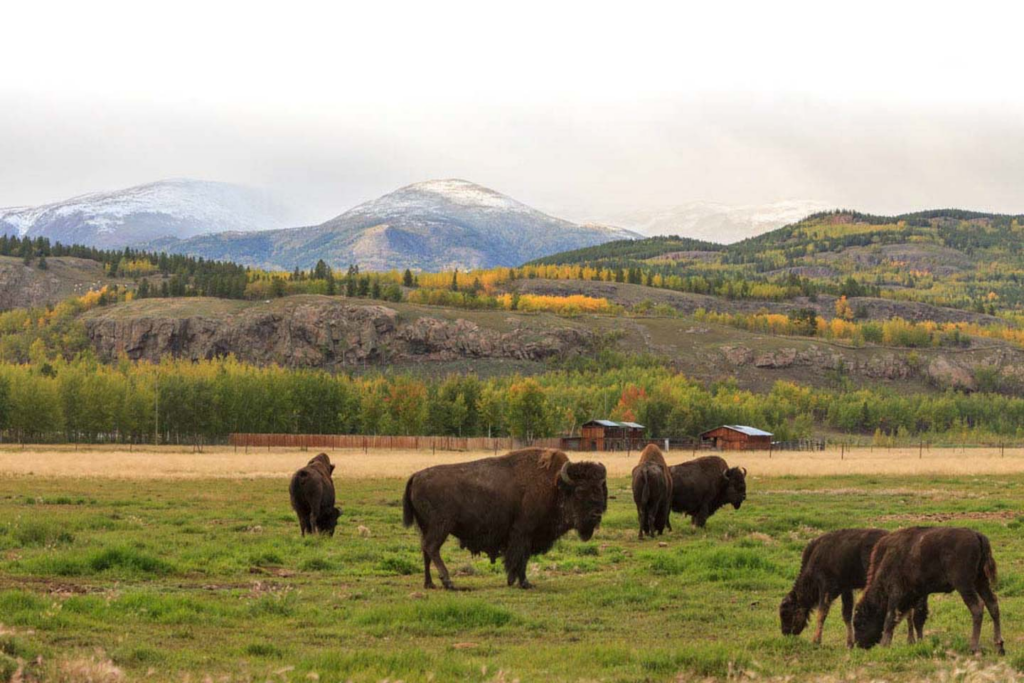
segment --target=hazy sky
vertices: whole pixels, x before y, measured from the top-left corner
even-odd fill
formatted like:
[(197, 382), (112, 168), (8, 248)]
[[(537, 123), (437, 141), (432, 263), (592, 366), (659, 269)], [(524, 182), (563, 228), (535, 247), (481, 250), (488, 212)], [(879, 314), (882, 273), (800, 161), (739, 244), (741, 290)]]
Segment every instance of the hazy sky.
[(0, 205), (32, 204), (169, 177), (192, 177), (265, 186), (299, 203), (305, 221), (321, 220), (401, 185), (432, 178), (461, 177), (492, 187), (538, 207), (576, 217), (614, 210), (708, 200), (742, 205), (790, 198), (820, 200), (880, 212), (951, 206), (1024, 213), (1024, 40), (1021, 3), (773, 2), (626, 3), (576, 2), (175, 2), (34, 2), (6, 3), (0, 61)]

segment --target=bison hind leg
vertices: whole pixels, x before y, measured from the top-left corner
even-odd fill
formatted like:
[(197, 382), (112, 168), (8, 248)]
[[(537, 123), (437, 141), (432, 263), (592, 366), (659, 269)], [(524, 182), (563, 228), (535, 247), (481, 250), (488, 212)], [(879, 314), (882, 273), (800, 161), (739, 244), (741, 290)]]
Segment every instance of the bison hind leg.
[(429, 572), (429, 564), (427, 560), (431, 561), (437, 569), (440, 578), (444, 588), (450, 590), (454, 589), (449, 573), (440, 553), (440, 548), (448, 536), (447, 532), (441, 533), (431, 531), (423, 534), (421, 546), (424, 555), (426, 568), (425, 575), (425, 588), (433, 587)]

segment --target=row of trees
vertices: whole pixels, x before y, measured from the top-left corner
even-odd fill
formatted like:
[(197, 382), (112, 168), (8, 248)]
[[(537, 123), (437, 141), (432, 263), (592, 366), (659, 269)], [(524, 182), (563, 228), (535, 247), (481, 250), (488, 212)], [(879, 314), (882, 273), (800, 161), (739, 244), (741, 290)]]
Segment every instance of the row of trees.
[(966, 439), (1024, 437), (1024, 399), (984, 393), (902, 394), (884, 390), (857, 391), (814, 389), (780, 381), (765, 395), (745, 391), (728, 382), (706, 387), (666, 368), (631, 364), (613, 369), (552, 371), (533, 377), (484, 378), (454, 375), (434, 380), (403, 374), (352, 377), (319, 371), (250, 366), (231, 359), (200, 362), (166, 360), (159, 364), (120, 363), (109, 367), (84, 359), (41, 366), (0, 364), (0, 428), (7, 439), (27, 441), (167, 443), (220, 442), (233, 432), (494, 436), (533, 438), (576, 432), (582, 423), (598, 416), (644, 423), (652, 437), (687, 437), (723, 423), (753, 424), (774, 432), (777, 439), (803, 438), (822, 428), (852, 433)]

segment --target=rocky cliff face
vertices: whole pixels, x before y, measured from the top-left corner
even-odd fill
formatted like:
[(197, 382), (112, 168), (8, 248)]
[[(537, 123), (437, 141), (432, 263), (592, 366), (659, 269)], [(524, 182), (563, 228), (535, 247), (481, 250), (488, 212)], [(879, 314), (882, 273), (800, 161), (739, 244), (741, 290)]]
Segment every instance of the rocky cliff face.
[(204, 359), (232, 354), (244, 361), (260, 364), (274, 363), (298, 367), (337, 367), (421, 361), (445, 361), (479, 358), (494, 358), (538, 361), (585, 352), (596, 343), (595, 334), (575, 328), (541, 330), (518, 327), (505, 332), (484, 328), (468, 320), (404, 316), (394, 309), (380, 305), (355, 305), (333, 299), (277, 307), (255, 306), (228, 316), (191, 315), (182, 317), (154, 315), (100, 315), (85, 319), (87, 332), (100, 357), (108, 361), (123, 354), (130, 359), (156, 361), (166, 355), (183, 358)]

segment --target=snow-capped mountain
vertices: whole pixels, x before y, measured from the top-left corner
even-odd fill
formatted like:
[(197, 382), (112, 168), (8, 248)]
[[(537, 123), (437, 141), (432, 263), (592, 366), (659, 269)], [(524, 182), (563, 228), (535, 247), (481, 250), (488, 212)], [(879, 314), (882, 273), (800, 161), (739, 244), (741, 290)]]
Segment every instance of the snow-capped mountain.
[(43, 206), (0, 209), (0, 233), (44, 237), (67, 244), (82, 244), (106, 248), (116, 248), (143, 243), (162, 237), (186, 238), (201, 234), (230, 230), (243, 231), (281, 227), (288, 224), (289, 211), (265, 191), (218, 182), (177, 179), (156, 182), (116, 191), (94, 193)]
[(449, 179), (416, 183), (360, 205), (318, 226), (243, 234), (229, 233), (202, 236), (183, 241), (161, 240), (150, 245), (155, 248), (269, 268), (309, 268), (321, 257), (336, 268), (355, 264), (365, 269), (380, 270), (412, 268), (426, 270), (462, 269), (518, 265), (541, 256), (639, 235), (622, 229), (580, 225), (547, 215), (496, 191), (463, 180)]
[(813, 200), (786, 200), (762, 205), (732, 205), (695, 201), (671, 207), (621, 212), (604, 218), (605, 222), (625, 227), (648, 236), (665, 235), (676, 235), (721, 243), (731, 243), (794, 223), (814, 213), (836, 208), (824, 202)]

